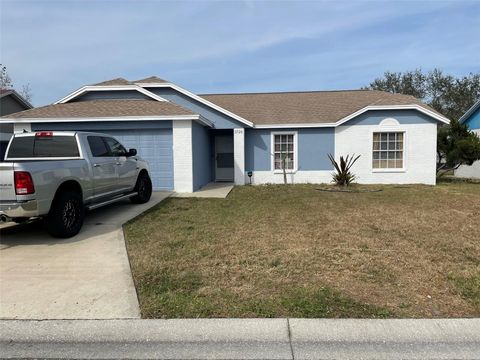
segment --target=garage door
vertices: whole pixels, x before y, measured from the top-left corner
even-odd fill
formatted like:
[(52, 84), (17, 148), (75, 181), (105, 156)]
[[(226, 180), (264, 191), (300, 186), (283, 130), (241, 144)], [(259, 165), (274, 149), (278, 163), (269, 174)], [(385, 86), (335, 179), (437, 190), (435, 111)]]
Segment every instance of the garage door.
[(109, 130), (105, 132), (114, 136), (128, 149), (133, 148), (137, 149), (138, 155), (148, 161), (154, 190), (173, 190), (173, 154), (172, 129), (150, 129), (148, 130)]

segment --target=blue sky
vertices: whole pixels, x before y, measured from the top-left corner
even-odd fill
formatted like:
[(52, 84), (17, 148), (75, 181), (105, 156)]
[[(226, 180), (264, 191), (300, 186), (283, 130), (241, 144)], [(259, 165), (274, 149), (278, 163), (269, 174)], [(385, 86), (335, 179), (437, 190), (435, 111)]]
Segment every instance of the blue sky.
[(0, 0), (0, 62), (5, 65), (17, 88), (29, 82), (33, 91), (33, 103), (37, 106), (53, 102), (83, 85), (117, 77), (136, 79), (153, 75), (169, 80), (196, 93), (283, 91), (304, 90), (352, 89), (366, 85), (385, 71), (403, 71), (420, 67), (426, 71), (436, 67), (457, 76), (480, 71), (480, 1), (288, 1), (124, 1), (48, 1)]

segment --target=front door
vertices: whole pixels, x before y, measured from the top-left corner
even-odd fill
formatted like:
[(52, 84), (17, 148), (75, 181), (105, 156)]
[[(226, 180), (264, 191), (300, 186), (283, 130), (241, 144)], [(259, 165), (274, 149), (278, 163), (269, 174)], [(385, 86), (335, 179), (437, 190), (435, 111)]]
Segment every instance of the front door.
[(223, 135), (216, 135), (215, 138), (215, 180), (218, 181), (233, 182), (234, 178), (234, 155), (233, 136)]

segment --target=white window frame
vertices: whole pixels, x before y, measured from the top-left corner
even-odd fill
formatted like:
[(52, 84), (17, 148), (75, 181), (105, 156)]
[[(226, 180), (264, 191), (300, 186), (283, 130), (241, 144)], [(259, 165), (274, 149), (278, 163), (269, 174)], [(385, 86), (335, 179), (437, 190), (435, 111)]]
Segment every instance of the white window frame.
[(298, 170), (298, 131), (275, 131), (271, 133), (271, 170), (276, 174), (283, 174), (283, 169), (275, 169), (275, 135), (293, 135), (293, 140), (294, 148), (293, 146), (294, 158), (294, 165), (293, 169), (286, 169), (285, 172), (289, 174), (296, 173)]
[[(393, 126), (383, 126), (381, 127), (372, 129), (370, 139), (370, 151), (369, 158), (371, 171), (374, 173), (403, 173), (407, 171), (408, 137), (407, 131), (405, 127)], [(373, 141), (374, 133), (403, 133), (403, 168), (373, 168)]]

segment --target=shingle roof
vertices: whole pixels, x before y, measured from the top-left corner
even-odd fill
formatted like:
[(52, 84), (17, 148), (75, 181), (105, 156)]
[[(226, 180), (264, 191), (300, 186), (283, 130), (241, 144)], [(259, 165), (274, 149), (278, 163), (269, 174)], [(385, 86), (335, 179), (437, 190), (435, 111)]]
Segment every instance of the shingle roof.
[(169, 81), (162, 79), (156, 76), (151, 76), (144, 79), (143, 79), (132, 81), (132, 83), (168, 83)]
[(96, 86), (100, 86), (117, 85), (131, 85), (133, 84), (129, 81), (123, 78), (117, 78), (115, 79), (108, 80), (98, 83), (92, 85)]
[(120, 77), (118, 78), (113, 79), (104, 81), (99, 83), (93, 84), (95, 86), (102, 86), (123, 85), (133, 85), (137, 83), (167, 83), (169, 82), (156, 76), (151, 76), (144, 79), (130, 81)]
[(191, 111), (170, 102), (149, 100), (132, 100), (116, 99), (114, 100), (95, 100), (75, 102), (60, 104), (53, 104), (24, 111), (5, 116), (2, 118), (14, 118), (18, 119), (23, 118), (85, 118), (91, 117), (95, 118), (112, 117), (139, 116), (165, 116), (188, 115), (195, 115)]
[(224, 94), (208, 94), (199, 96), (258, 125), (320, 123), (333, 123), (369, 105), (419, 105), (431, 111), (435, 111), (411, 95), (391, 94), (391, 93), (373, 90), (347, 90), (343, 91), (323, 91), (301, 92)]
[(8, 93), (12, 93), (14, 91), (11, 89), (0, 88), (0, 95), (4, 96), (10, 94)]

